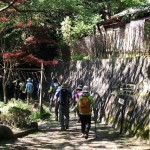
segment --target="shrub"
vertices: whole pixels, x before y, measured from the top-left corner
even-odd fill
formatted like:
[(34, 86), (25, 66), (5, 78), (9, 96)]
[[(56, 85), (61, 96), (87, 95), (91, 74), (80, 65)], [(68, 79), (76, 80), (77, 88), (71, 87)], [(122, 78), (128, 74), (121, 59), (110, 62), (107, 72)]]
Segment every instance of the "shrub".
[(22, 101), (11, 101), (7, 103), (9, 104), (5, 104), (1, 103), (0, 106), (1, 113), (0, 116), (0, 123), (3, 124), (8, 125), (12, 127), (24, 128), (30, 123), (34, 121), (39, 121), (39, 120), (48, 118), (51, 115), (45, 111), (46, 106), (43, 110), (43, 112), (41, 115), (38, 107), (33, 111), (32, 108), (32, 104), (27, 104)]

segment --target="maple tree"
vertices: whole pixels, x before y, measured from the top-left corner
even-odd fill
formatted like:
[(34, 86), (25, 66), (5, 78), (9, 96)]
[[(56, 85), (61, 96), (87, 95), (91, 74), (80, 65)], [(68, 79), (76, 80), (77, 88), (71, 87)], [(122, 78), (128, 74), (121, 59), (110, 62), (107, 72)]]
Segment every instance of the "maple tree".
[[(53, 33), (55, 32), (56, 27), (49, 24), (50, 25), (43, 25), (44, 23), (44, 19), (42, 20), (39, 18), (34, 17), (34, 15), (29, 16), (30, 19), (26, 18), (26, 17), (19, 14), (18, 10), (25, 1), (13, 0), (9, 1), (7, 1), (7, 5), (5, 8), (6, 1), (0, 1), (0, 6), (4, 6), (3, 7), (0, 11), (1, 11), (0, 18), (0, 36), (1, 34), (0, 40), (1, 62), (1, 66), (4, 70), (3, 77), (3, 86), (4, 102), (7, 102), (7, 100), (6, 85), (8, 81), (13, 73), (13, 68), (19, 66), (17, 65), (26, 64), (30, 64), (33, 66), (40, 66), (42, 62), (45, 65), (56, 64), (59, 62), (58, 61), (54, 59), (54, 56), (52, 52), (51, 54), (51, 48), (56, 49), (57, 47), (57, 42), (54, 40), (55, 36)], [(48, 58), (43, 58), (45, 54), (46, 55), (48, 54)], [(52, 34), (53, 38), (52, 40), (50, 36)], [(44, 55), (41, 55), (43, 51)], [(12, 7), (11, 9), (9, 8)]]
[[(58, 62), (54, 59), (56, 58), (63, 60), (64, 59), (69, 60), (71, 52), (69, 50), (66, 40), (68, 41), (76, 39), (93, 33), (93, 28), (95, 24), (99, 21), (108, 19), (114, 14), (134, 5), (145, 3), (146, 0), (93, 0), (68, 0), (70, 1), (62, 0), (0, 0), (0, 39), (1, 63), (6, 70), (4, 71), (8, 77), (12, 68), (18, 65), (26, 62), (26, 64), (38, 65), (42, 62), (46, 65), (54, 63), (55, 64)], [(68, 17), (70, 22), (68, 31), (68, 25), (65, 21)]]
[[(2, 30), (0, 31), (5, 31), (3, 35), (4, 35), (5, 42), (7, 46), (5, 46), (5, 50), (3, 49), (2, 53), (12, 51), (8, 48), (13, 47), (12, 44), (15, 45), (15, 49), (11, 50), (14, 51), (18, 51), (18, 49), (22, 50), (22, 51), (27, 53), (27, 55), (31, 53), (31, 49), (29, 49), (32, 47), (33, 56), (38, 58), (36, 55), (38, 55), (38, 51), (46, 51), (50, 51), (52, 44), (52, 47), (57, 49), (56, 42), (49, 37), (50, 33), (51, 34), (55, 35), (49, 30), (55, 30), (56, 28), (50, 24), (46, 25), (45, 26), (45, 22), (44, 17), (40, 19), (40, 14), (31, 14), (27, 16), (27, 14), (20, 14), (20, 12), (24, 12), (24, 7), (28, 8), (32, 1), (30, 2), (26, 0), (10, 0), (4, 1), (6, 0), (1, 0), (0, 3), (3, 7), (0, 11), (2, 12), (0, 16), (2, 16), (0, 19), (1, 23), (2, 23), (0, 27)], [(41, 50), (42, 48), (41, 44), (42, 45), (44, 43), (50, 46), (45, 47), (44, 46), (45, 50)], [(50, 56), (51, 63), (54, 57), (55, 56)], [(52, 53), (48, 52), (48, 55)], [(42, 59), (41, 60), (39, 58), (40, 63)], [(3, 6), (7, 5), (7, 7)], [(26, 51), (25, 49), (26, 46)]]

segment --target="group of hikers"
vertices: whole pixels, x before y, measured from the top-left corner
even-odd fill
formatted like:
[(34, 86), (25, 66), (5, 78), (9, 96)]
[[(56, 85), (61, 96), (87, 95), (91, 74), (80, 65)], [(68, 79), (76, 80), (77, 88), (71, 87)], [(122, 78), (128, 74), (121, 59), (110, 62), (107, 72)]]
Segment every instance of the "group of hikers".
[(73, 91), (72, 92), (67, 83), (63, 83), (60, 85), (57, 80), (58, 79), (54, 79), (52, 84), (51, 85), (49, 90), (50, 96), (50, 112), (53, 104), (54, 102), (55, 104), (55, 119), (60, 122), (61, 131), (65, 131), (65, 130), (69, 129), (69, 120), (70, 106), (72, 106), (71, 109), (71, 111), (77, 113), (78, 119), (78, 123), (81, 123), (81, 129), (82, 135), (80, 135), (86, 139), (88, 138), (89, 131), (91, 127), (91, 121), (92, 107), (95, 115), (95, 106), (93, 98), (90, 94), (90, 90), (88, 86), (84, 85), (86, 86), (78, 85), (76, 89)]
[[(91, 119), (92, 109), (93, 107), (93, 112), (95, 112), (95, 105), (93, 99), (92, 95), (91, 97), (89, 86), (83, 85), (85, 86), (79, 85), (72, 91), (71, 89), (66, 82), (61, 84), (59, 84), (58, 79), (54, 78), (51, 83), (48, 87), (48, 91), (45, 91), (48, 93), (49, 97), (48, 96), (49, 102), (49, 109), (51, 112), (53, 105), (55, 109), (55, 119), (60, 122), (61, 131), (63, 131), (69, 129), (69, 119), (70, 111), (75, 112), (76, 115), (77, 113), (77, 122), (82, 124), (81, 125), (81, 129), (82, 135), (86, 140), (88, 138), (88, 134), (91, 126)], [(17, 79), (12, 82), (14, 86), (14, 90), (9, 89), (11, 84), (8, 81), (7, 86), (8, 90), (7, 88), (8, 95), (11, 93), (8, 93), (14, 91), (13, 95), (16, 100), (18, 99), (25, 100), (29, 103), (32, 101), (33, 91), (37, 90), (35, 91), (37, 92), (37, 96), (39, 99), (41, 84), (37, 82), (36, 88), (31, 78), (29, 78), (25, 81), (18, 79)]]
[(16, 100), (20, 99), (21, 100), (27, 100), (27, 103), (30, 103), (32, 99), (32, 96), (33, 92), (35, 89), (33, 82), (31, 78), (29, 78), (25, 81), (21, 79), (16, 79), (12, 81), (10, 80), (7, 81), (6, 85), (6, 89), (7, 99), (10, 100), (13, 98), (17, 99)]

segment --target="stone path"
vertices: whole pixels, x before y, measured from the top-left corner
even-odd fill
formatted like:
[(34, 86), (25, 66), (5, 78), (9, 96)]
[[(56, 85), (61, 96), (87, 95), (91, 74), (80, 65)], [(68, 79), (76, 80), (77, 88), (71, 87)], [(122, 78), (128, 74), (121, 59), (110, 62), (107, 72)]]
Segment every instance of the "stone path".
[(97, 124), (97, 138), (95, 135), (95, 126), (93, 122), (92, 121), (92, 126), (89, 134), (89, 138), (87, 140), (81, 137), (80, 130), (80, 124), (76, 123), (76, 122), (75, 118), (71, 117), (70, 126), (70, 128), (66, 131), (60, 131), (60, 128), (58, 122), (55, 122), (53, 117), (53, 121), (49, 122), (43, 122), (39, 123), (39, 129), (40, 129), (38, 133), (28, 135), (28, 136), (21, 138), (13, 142), (11, 141), (6, 141), (0, 142), (0, 149), (5, 150), (52, 150), (50, 149), (59, 150), (150, 150), (150, 146), (145, 144), (144, 143), (134, 139), (135, 138), (130, 138), (126, 136), (120, 136), (119, 133), (112, 128), (104, 124)]

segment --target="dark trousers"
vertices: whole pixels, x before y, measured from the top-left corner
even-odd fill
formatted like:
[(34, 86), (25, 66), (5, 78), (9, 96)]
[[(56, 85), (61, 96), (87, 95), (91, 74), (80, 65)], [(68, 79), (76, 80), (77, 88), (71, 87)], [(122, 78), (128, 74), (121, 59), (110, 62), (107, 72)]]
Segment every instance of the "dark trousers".
[(54, 104), (54, 97), (55, 93), (51, 92), (53, 93), (49, 93), (49, 110), (51, 111)]
[(59, 107), (59, 103), (57, 101), (55, 104), (55, 117), (58, 118)]
[(14, 91), (14, 97), (17, 101), (19, 97), (19, 89), (16, 88)]
[(25, 93), (21, 91), (19, 93), (19, 99), (24, 100), (25, 100), (26, 96), (26, 93)]
[(85, 131), (89, 132), (91, 125), (91, 115), (81, 115), (80, 113), (81, 127), (81, 132), (84, 133), (85, 133)]
[(66, 106), (59, 105), (59, 119), (61, 127), (61, 129), (64, 129), (66, 125), (67, 126), (69, 127), (69, 106), (70, 105)]

